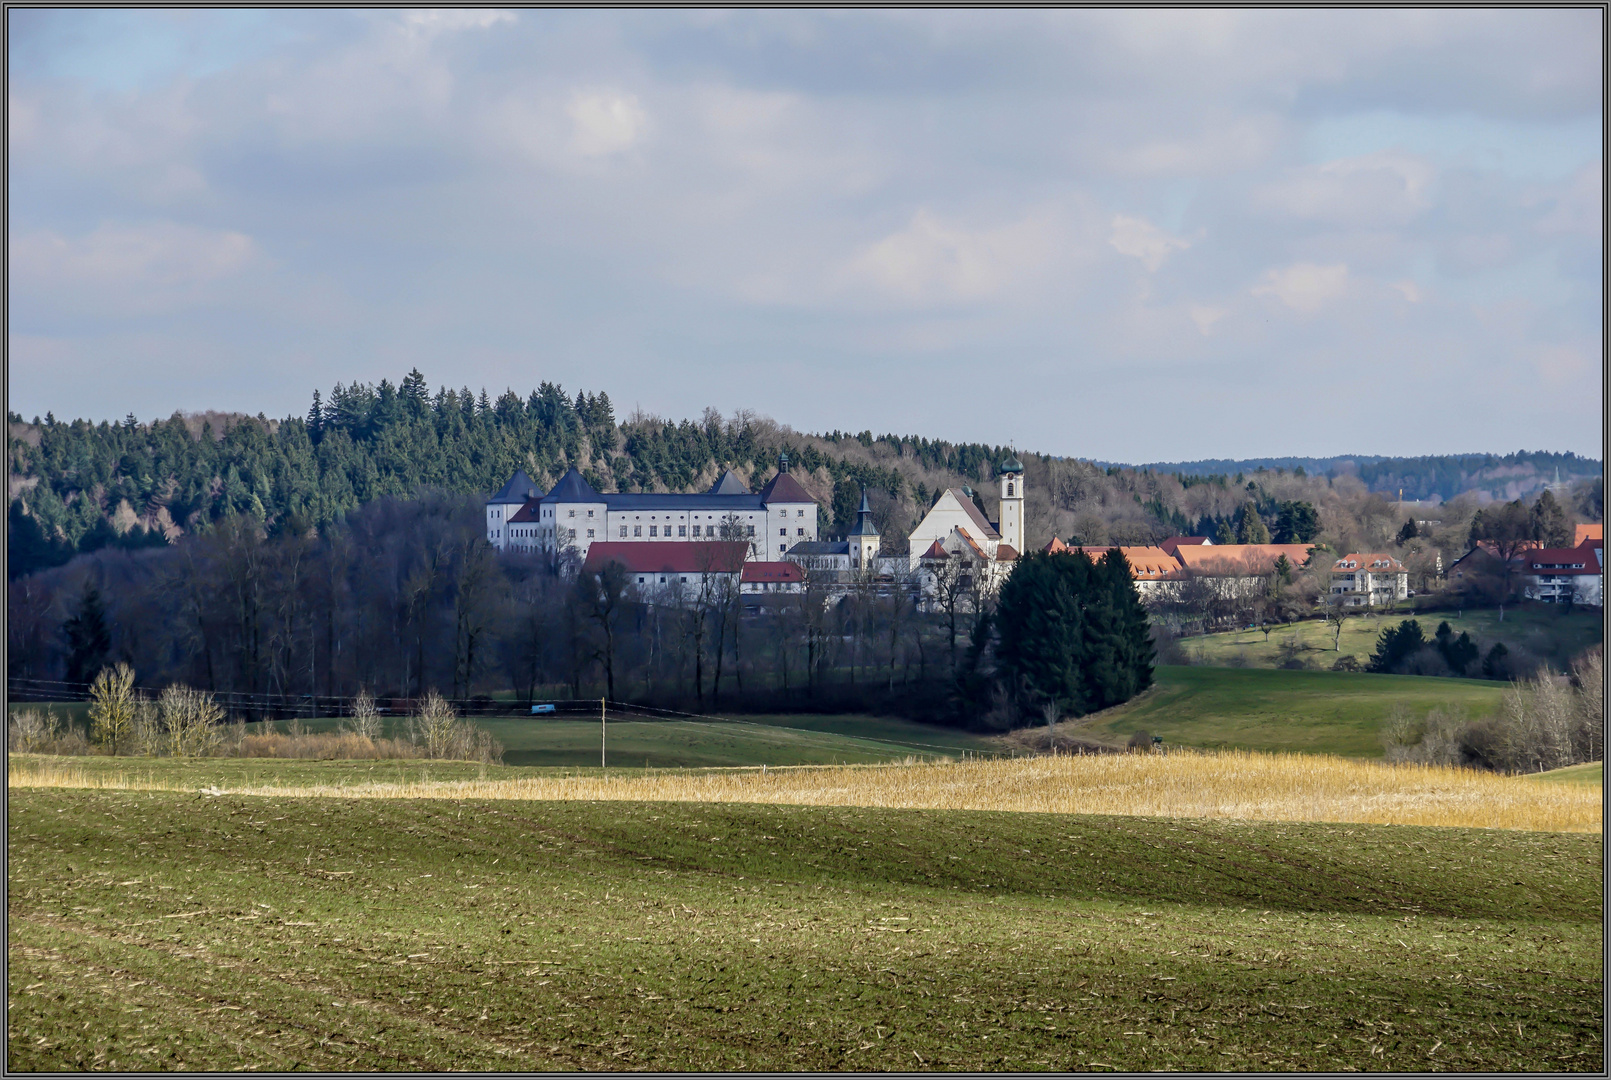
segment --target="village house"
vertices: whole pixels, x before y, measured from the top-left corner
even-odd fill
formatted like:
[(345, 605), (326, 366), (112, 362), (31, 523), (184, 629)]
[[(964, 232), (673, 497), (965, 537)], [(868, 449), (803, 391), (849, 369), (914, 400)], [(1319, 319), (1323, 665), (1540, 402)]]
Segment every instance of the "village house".
[(1523, 594), (1526, 598), (1554, 604), (1570, 603), (1603, 608), (1603, 540), (1587, 539), (1580, 546), (1569, 549), (1535, 548), (1524, 553), (1521, 572)]
[(1408, 571), (1398, 559), (1385, 553), (1352, 553), (1335, 560), (1331, 572), (1330, 595), (1342, 597), (1344, 606), (1377, 606), (1408, 598)]

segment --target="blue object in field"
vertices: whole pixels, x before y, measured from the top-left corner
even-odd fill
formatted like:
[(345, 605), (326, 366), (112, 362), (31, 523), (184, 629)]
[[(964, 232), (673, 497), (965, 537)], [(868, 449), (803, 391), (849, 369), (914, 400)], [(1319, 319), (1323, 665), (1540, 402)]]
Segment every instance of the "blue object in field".
[(532, 714), (552, 714), (556, 712), (556, 707), (552, 704), (538, 704), (531, 707)]

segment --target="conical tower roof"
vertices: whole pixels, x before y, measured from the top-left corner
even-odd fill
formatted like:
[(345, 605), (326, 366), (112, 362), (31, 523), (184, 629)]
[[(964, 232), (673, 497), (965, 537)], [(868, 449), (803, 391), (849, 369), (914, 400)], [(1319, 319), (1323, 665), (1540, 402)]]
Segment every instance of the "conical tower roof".
[(601, 501), (597, 492), (581, 475), (575, 467), (571, 467), (543, 500), (549, 502), (577, 503), (582, 502), (596, 502)]
[(878, 530), (871, 520), (871, 510), (864, 488), (858, 513), (856, 525), (847, 535), (852, 536), (879, 536)]
[(730, 469), (723, 472), (716, 482), (707, 493), (714, 495), (747, 495), (752, 493), (735, 472)]
[(542, 497), (542, 492), (523, 470), (517, 470), (511, 479), (487, 501), (492, 504), (506, 504), (523, 503), (530, 499)]

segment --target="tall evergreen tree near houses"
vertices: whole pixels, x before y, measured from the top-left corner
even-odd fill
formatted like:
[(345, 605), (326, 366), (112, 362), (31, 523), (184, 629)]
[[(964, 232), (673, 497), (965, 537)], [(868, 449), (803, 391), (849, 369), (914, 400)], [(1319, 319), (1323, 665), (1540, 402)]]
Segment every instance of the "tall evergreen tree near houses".
[(1250, 500), (1242, 507), (1236, 540), (1241, 544), (1269, 544), (1270, 534), (1261, 517), (1254, 502)]
[(1134, 586), (1129, 565), (1116, 548), (1094, 563), (1084, 554), (1031, 553), (1021, 558), (1000, 591), (994, 622), (999, 641), (996, 653), (998, 680), (1028, 720), (1049, 704), (1065, 715), (1077, 716), (1123, 702), (1151, 685), (1153, 650), (1148, 633), (1147, 615)]

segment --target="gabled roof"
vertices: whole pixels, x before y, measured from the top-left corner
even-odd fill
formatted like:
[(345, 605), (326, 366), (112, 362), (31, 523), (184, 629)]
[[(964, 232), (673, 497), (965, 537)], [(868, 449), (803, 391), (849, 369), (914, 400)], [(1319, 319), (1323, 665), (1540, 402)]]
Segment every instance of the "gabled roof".
[(779, 472), (762, 488), (759, 494), (762, 504), (769, 505), (774, 503), (795, 504), (811, 504), (815, 501), (793, 476), (786, 472)]
[(965, 488), (953, 488), (948, 491), (957, 501), (979, 531), (982, 538), (989, 540), (1000, 540), (999, 534), (984, 517), (972, 500), (971, 495), (964, 494)]
[(750, 583), (799, 583), (805, 580), (804, 570), (796, 564), (789, 562), (757, 562), (745, 562), (741, 575), (741, 582)]
[(1401, 562), (1390, 554), (1382, 553), (1350, 553), (1336, 560), (1333, 567), (1333, 572), (1345, 572), (1359, 570), (1371, 572), (1393, 573), (1402, 572), (1406, 569)]
[(965, 528), (957, 526), (954, 530), (963, 540), (971, 550), (975, 556), (981, 560), (988, 562), (990, 557), (973, 538)]
[(532, 498), (541, 499), (543, 494), (540, 488), (521, 470), (517, 470), (511, 478), (500, 490), (486, 501), (490, 504), (500, 504), (523, 503)]
[(657, 542), (595, 541), (590, 546), (582, 568), (584, 572), (596, 572), (612, 562), (633, 573), (667, 573), (690, 574), (717, 572), (733, 573), (742, 570), (749, 545), (743, 541)]
[(738, 476), (730, 469), (724, 471), (714, 484), (706, 493), (712, 495), (751, 495), (750, 490)]
[(1212, 546), (1213, 542), (1211, 538), (1196, 536), (1173, 536), (1164, 540), (1158, 545), (1160, 549), (1173, 556), (1178, 548), (1182, 546)]
[(1547, 574), (1580, 574), (1600, 572), (1600, 564), (1591, 547), (1587, 545), (1568, 549), (1536, 549), (1527, 552), (1524, 566), (1526, 570)]
[[(1182, 576), (1181, 564), (1161, 547), (1147, 546), (1116, 546), (1130, 567), (1133, 580), (1174, 580)], [(1082, 552), (1094, 561), (1100, 560), (1114, 546), (1102, 547), (1095, 546), (1075, 547), (1064, 546), (1061, 550), (1067, 553)]]
[(584, 479), (576, 468), (571, 467), (549, 493), (541, 501), (553, 503), (569, 503), (604, 502), (597, 491)]

